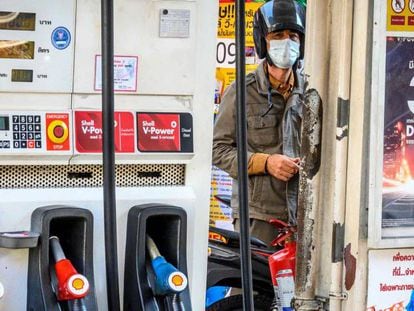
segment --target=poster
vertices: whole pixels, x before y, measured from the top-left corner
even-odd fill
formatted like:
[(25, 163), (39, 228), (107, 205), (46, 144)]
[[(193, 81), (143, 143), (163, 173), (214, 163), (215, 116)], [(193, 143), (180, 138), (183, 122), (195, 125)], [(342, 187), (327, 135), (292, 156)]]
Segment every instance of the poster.
[(400, 37), (387, 37), (386, 50), (386, 67), (385, 90), (384, 119), (383, 162), (382, 216), (382, 238), (410, 237), (414, 236), (414, 159), (414, 52), (414, 38)]
[[(236, 9), (234, 0), (220, 0), (218, 18), (216, 56), (216, 83), (214, 103), (214, 115), (218, 112), (219, 107), (222, 95), (225, 90), (235, 79), (236, 72), (235, 68), (236, 58), (235, 31), (235, 19)], [(210, 210), (210, 223), (215, 226), (228, 229), (232, 229), (231, 207), (227, 203), (231, 196), (232, 188), (232, 178), (225, 172), (213, 166), (212, 171), (211, 189)], [(246, 73), (254, 70), (260, 61), (256, 56), (253, 38), (253, 19), (255, 11), (266, 1), (262, 0), (251, 1), (246, 0), (245, 7), (245, 32), (246, 36), (245, 41)]]
[(414, 311), (414, 249), (390, 249), (388, 250), (373, 250), (369, 252), (368, 290), (367, 307), (367, 311)]
[[(138, 61), (138, 57), (134, 56), (114, 56), (114, 92), (137, 92), (137, 81)], [(102, 90), (102, 59), (101, 55), (95, 55), (95, 69), (94, 90), (98, 91)]]
[[(235, 13), (236, 9), (234, 0), (220, 0), (217, 33), (216, 60), (216, 79), (215, 102), (214, 113), (218, 113), (218, 106), (224, 91), (235, 79), (236, 46), (235, 41)], [(260, 61), (256, 56), (253, 38), (253, 19), (255, 11), (266, 1), (249, 1), (247, 0), (245, 4), (245, 45), (246, 67), (246, 73), (254, 70)]]
[(387, 31), (414, 31), (414, 0), (387, 0)]

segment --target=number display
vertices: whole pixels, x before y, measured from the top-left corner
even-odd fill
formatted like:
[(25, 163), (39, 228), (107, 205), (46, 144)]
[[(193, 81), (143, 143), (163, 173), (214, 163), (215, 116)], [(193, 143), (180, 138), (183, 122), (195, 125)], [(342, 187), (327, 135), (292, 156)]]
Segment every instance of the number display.
[(0, 11), (0, 29), (9, 30), (34, 31), (36, 22), (36, 13), (24, 13), (14, 12)]
[(34, 41), (7, 40), (0, 40), (0, 59), (7, 59), (5, 58), (14, 59), (34, 59), (34, 48), (35, 44)]

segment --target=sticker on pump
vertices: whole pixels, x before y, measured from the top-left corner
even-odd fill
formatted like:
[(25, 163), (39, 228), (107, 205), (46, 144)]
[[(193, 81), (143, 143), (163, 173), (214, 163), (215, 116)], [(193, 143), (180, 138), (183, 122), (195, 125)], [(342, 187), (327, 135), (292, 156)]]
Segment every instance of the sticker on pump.
[(189, 113), (143, 113), (137, 112), (137, 144), (139, 152), (170, 152), (193, 153), (193, 134), (192, 115)]
[[(69, 113), (46, 113), (46, 122), (47, 150), (60, 151), (64, 151), (69, 150), (70, 146), (69, 131)], [(28, 143), (28, 148), (34, 148), (35, 141), (33, 141), (33, 147), (29, 146), (30, 140)]]
[[(76, 151), (80, 153), (98, 153), (102, 152), (102, 141), (103, 137), (102, 122), (102, 115), (101, 111), (75, 111), (75, 141)], [(134, 151), (135, 136), (134, 127), (134, 115), (130, 112), (114, 112), (114, 136), (115, 152), (122, 153), (133, 153)]]

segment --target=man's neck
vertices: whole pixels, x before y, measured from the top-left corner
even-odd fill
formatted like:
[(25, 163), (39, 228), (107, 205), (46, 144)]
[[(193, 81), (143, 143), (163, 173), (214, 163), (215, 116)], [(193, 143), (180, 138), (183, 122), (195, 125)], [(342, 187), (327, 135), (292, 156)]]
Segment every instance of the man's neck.
[(281, 83), (285, 83), (288, 81), (292, 68), (284, 69), (279, 68), (274, 66), (272, 66), (269, 64), (267, 64), (268, 72), (273, 78), (281, 82)]

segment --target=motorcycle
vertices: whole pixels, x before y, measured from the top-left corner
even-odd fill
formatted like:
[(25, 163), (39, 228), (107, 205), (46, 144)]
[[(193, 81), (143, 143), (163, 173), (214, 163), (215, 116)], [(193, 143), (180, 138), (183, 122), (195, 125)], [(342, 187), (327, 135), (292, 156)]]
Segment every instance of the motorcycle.
[[(262, 241), (254, 237), (250, 239), (254, 297), (255, 311), (291, 311), (290, 304), (294, 294), (294, 287), (296, 243), (294, 239), (295, 228), (290, 226), (284, 222), (273, 218), (270, 222), (275, 228), (276, 237), (271, 243), (271, 248)], [(210, 226), (209, 231), (209, 250), (207, 276), (207, 290), (219, 286), (225, 286), (233, 288), (242, 288), (239, 246), (240, 237), (239, 233)], [(241, 294), (236, 294), (221, 299), (212, 303), (206, 307), (206, 311), (228, 311), (243, 310), (243, 298)], [(230, 197), (215, 197), (225, 204), (230, 204)]]

